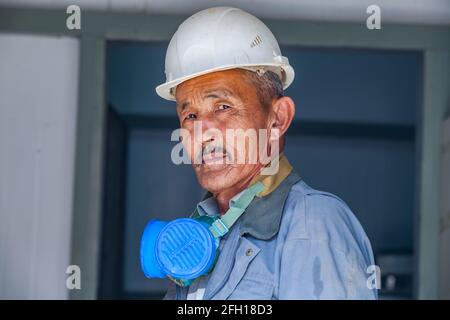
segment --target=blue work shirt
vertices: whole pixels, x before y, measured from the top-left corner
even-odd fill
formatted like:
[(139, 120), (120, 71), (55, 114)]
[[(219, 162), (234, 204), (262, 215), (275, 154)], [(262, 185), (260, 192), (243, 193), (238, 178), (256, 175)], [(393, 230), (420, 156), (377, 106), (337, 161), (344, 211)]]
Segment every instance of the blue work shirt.
[[(246, 211), (238, 220), (222, 241), (220, 255), (212, 272), (207, 276), (198, 279), (203, 293), (202, 299), (377, 299), (377, 291), (368, 284), (370, 275), (367, 269), (374, 261), (371, 245), (362, 227), (348, 206), (338, 196), (310, 188), (293, 170), (275, 190), (266, 196), (254, 199)], [(197, 213), (213, 215), (219, 213), (214, 198), (210, 197), (199, 203)], [(172, 284), (164, 299), (187, 299), (189, 289)]]

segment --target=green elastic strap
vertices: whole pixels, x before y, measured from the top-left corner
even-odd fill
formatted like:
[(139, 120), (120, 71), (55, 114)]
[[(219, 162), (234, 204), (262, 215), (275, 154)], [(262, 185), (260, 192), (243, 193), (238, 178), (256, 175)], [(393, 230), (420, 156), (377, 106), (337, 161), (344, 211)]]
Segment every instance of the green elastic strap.
[(246, 209), (257, 194), (264, 190), (264, 186), (261, 182), (257, 182), (251, 186), (246, 189), (237, 200), (232, 203), (229, 209), (222, 217), (214, 221), (214, 222), (209, 229), (215, 238), (219, 238), (226, 234), (232, 226), (245, 211)]

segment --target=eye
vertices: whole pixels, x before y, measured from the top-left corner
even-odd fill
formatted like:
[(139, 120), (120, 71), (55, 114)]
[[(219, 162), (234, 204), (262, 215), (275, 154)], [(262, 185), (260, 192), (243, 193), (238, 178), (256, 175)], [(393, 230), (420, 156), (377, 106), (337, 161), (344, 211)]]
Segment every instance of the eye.
[(217, 110), (221, 111), (219, 110), (225, 110), (231, 108), (231, 106), (224, 104), (220, 104), (217, 109)]
[(196, 119), (196, 115), (192, 113), (188, 114), (185, 118), (185, 120), (187, 120)]

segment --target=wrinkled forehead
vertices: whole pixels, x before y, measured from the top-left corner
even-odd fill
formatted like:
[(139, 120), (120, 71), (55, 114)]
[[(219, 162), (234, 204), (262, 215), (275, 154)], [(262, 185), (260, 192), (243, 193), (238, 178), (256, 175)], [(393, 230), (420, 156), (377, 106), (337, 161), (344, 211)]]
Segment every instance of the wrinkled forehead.
[(175, 93), (176, 102), (178, 108), (187, 102), (198, 99), (201, 100), (215, 98), (220, 98), (233, 99), (243, 101), (248, 99), (255, 95), (254, 92), (255, 91), (254, 87), (247, 78), (246, 72), (252, 72), (239, 69), (231, 69), (233, 70), (220, 71), (200, 76), (184, 82), (177, 86)]

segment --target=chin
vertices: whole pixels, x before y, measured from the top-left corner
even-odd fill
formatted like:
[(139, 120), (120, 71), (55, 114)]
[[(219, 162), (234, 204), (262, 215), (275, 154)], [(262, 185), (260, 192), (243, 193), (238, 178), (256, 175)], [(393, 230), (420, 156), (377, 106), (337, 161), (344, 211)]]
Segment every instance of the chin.
[(195, 170), (199, 184), (206, 190), (210, 192), (215, 193), (231, 187), (239, 181), (239, 177), (240, 173), (242, 173), (240, 169), (229, 165), (215, 165), (203, 166), (203, 165), (195, 169)]

